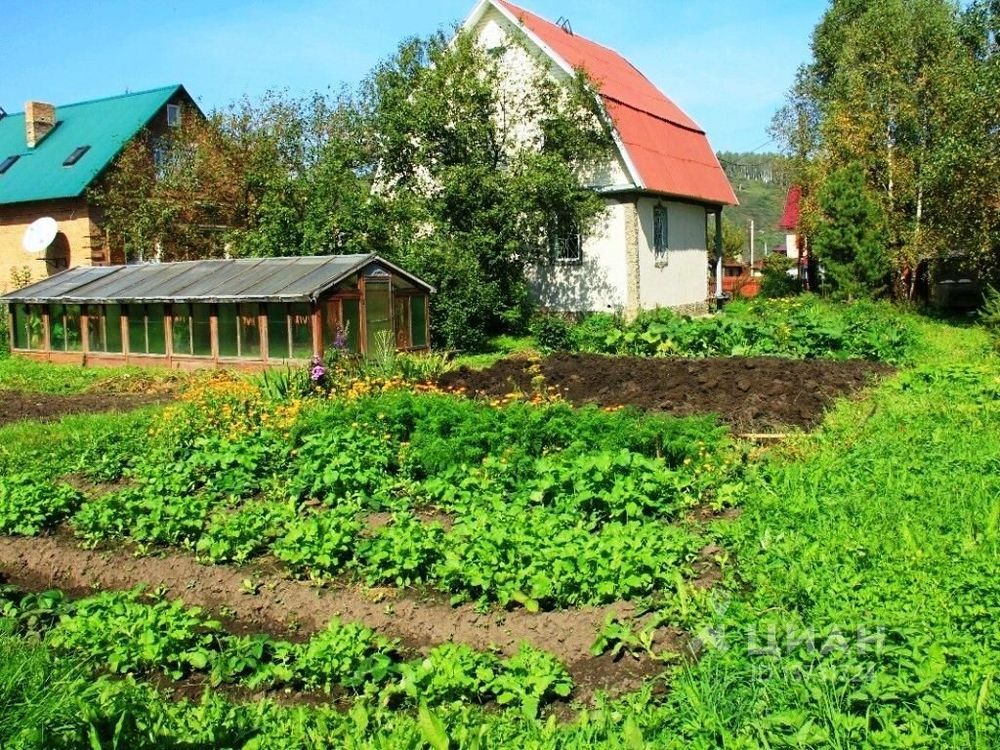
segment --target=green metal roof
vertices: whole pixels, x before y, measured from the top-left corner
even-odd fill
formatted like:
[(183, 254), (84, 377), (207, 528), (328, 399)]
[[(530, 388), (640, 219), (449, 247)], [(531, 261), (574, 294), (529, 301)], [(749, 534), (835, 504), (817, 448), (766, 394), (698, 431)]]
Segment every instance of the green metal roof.
[[(79, 196), (131, 140), (183, 86), (175, 85), (162, 88), (72, 104), (56, 106), (56, 127), (31, 150), (26, 146), (24, 113), (9, 114), (0, 120), (0, 161), (15, 155), (21, 157), (0, 178), (0, 204), (17, 203)], [(63, 162), (76, 148), (89, 145), (89, 150), (72, 166), (63, 166)]]

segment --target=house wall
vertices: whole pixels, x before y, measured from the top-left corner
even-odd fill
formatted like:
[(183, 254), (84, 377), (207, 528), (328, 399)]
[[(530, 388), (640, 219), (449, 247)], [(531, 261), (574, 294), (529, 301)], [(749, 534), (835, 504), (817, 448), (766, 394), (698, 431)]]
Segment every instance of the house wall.
[[(660, 307), (676, 308), (689, 313), (707, 312), (707, 299), (708, 255), (706, 230), (707, 214), (704, 206), (641, 196), (637, 202), (639, 227), (639, 307), (646, 309)], [(667, 207), (668, 251), (665, 259), (656, 259), (653, 235), (654, 209), (658, 204)]]
[[(505, 107), (523, 124), (511, 131), (511, 139), (532, 140), (540, 137), (540, 132), (530, 124), (529, 118), (518, 117), (517, 113), (527, 104), (528, 95), (540, 74), (546, 74), (561, 82), (567, 81), (570, 76), (539, 49), (525, 41), (522, 31), (494, 7), (490, 6), (472, 32), (486, 50), (495, 50), (499, 58), (500, 69), (505, 72), (502, 95)], [(584, 183), (598, 188), (614, 186), (621, 187), (632, 183), (621, 155), (616, 152), (607, 162), (587, 171), (582, 177)]]
[[(26, 268), (34, 282), (70, 266), (90, 265), (104, 263), (104, 255), (100, 231), (93, 219), (91, 211), (85, 199), (68, 199), (17, 204), (0, 205), (0, 292), (13, 291), (12, 273), (22, 273)], [(22, 246), (22, 239), (25, 231), (32, 222), (46, 216), (54, 218), (59, 225), (59, 234), (49, 249), (43, 253), (27, 253)]]
[(609, 201), (605, 210), (583, 235), (582, 263), (545, 263), (529, 267), (528, 276), (533, 293), (542, 308), (564, 312), (623, 312), (627, 303), (626, 233), (630, 204)]

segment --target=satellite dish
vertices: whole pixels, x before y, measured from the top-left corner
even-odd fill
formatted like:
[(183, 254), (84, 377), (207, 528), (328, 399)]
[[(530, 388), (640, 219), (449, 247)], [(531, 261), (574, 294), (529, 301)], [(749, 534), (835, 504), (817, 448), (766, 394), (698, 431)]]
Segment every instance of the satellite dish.
[(27, 252), (38, 253), (44, 251), (49, 247), (55, 238), (58, 232), (58, 226), (56, 221), (50, 217), (43, 217), (36, 220), (26, 229), (22, 239), (22, 246)]

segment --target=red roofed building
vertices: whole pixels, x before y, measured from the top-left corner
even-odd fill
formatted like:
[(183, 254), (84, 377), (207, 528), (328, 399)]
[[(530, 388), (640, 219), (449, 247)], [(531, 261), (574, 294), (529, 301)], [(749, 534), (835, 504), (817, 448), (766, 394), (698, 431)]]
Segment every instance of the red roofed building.
[(709, 261), (706, 227), (710, 215), (719, 222), (723, 207), (738, 202), (703, 129), (620, 54), (574, 33), (568, 24), (558, 25), (503, 0), (481, 0), (463, 25), (484, 47), (498, 54), (511, 86), (528, 86), (540, 70), (564, 81), (582, 69), (595, 86), (614, 131), (616, 152), (605, 168), (588, 177), (590, 184), (607, 198), (607, 215), (584, 235), (573, 258), (563, 257), (533, 271), (534, 288), (541, 304), (552, 309), (577, 312), (613, 309), (631, 315), (641, 309), (667, 306), (694, 313), (708, 309), (705, 293)]

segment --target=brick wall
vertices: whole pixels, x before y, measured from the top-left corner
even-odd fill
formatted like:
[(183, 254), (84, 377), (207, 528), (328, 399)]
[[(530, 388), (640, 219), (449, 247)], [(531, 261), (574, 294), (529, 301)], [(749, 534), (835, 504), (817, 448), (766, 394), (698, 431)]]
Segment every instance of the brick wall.
[[(12, 272), (28, 268), (33, 280), (38, 280), (71, 266), (103, 264), (104, 254), (100, 231), (85, 200), (81, 199), (59, 200), (0, 206), (0, 292), (12, 291)], [(26, 229), (35, 219), (50, 215), (59, 225), (59, 234), (47, 252), (34, 254), (23, 251), (21, 242)]]

